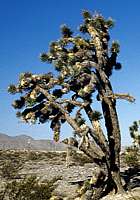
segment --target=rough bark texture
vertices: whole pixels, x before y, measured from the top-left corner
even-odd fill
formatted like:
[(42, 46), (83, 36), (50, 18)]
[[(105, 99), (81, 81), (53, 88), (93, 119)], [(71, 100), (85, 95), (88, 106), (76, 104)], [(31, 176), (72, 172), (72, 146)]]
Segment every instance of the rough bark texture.
[[(110, 175), (115, 183), (116, 187), (116, 191), (121, 192), (123, 191), (120, 175), (120, 158), (121, 142), (120, 130), (119, 125), (118, 118), (116, 110), (116, 103), (113, 99), (106, 97), (103, 96), (102, 105), (103, 112), (105, 120), (106, 129), (107, 129), (108, 138), (110, 153), (110, 167), (109, 171)], [(113, 93), (112, 90), (111, 92)]]
[(113, 92), (111, 84), (103, 68), (107, 68), (107, 62), (104, 56), (104, 55), (108, 55), (108, 48), (104, 49), (103, 47), (103, 43), (101, 42), (99, 34), (93, 27), (89, 26), (89, 30), (91, 34), (96, 45), (96, 50), (98, 61), (98, 68), (96, 69), (96, 73), (99, 81), (98, 90), (99, 96), (100, 94), (101, 100), (102, 108), (105, 120), (105, 124), (107, 131), (108, 139), (110, 154), (110, 166), (108, 169), (109, 177), (111, 176), (113, 181), (114, 181), (116, 189), (116, 192), (122, 192), (123, 188), (121, 183), (120, 172), (120, 156), (119, 158), (121, 144), (121, 140), (119, 124), (118, 118), (116, 110), (116, 102), (113, 98), (109, 98), (106, 96), (113, 94)]

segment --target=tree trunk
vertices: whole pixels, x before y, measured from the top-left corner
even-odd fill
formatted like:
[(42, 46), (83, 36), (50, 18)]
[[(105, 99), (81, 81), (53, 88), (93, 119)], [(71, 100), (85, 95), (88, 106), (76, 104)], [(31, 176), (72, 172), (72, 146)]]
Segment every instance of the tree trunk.
[(110, 180), (111, 178), (115, 185), (115, 188), (116, 192), (123, 192), (123, 189), (121, 181), (120, 172), (120, 157), (121, 143), (121, 139), (119, 123), (116, 108), (116, 100), (110, 97), (109, 96), (113, 94), (113, 90), (110, 82), (105, 72), (102, 68), (103, 64), (104, 63), (102, 59), (100, 59), (99, 68), (100, 69), (96, 71), (99, 81), (98, 90), (101, 102), (103, 114), (104, 116), (108, 139), (109, 148), (110, 156), (110, 165), (108, 171), (108, 175)]
[(107, 129), (108, 138), (110, 153), (110, 167), (109, 172), (111, 177), (115, 184), (116, 193), (117, 192), (123, 192), (123, 189), (121, 181), (120, 172), (120, 159), (121, 141), (120, 130), (119, 125), (118, 118), (116, 110), (116, 103), (115, 101), (111, 99), (106, 97), (102, 102), (102, 107), (105, 120), (106, 129)]
[(80, 150), (84, 152), (87, 156), (91, 158), (93, 161), (94, 162), (98, 165), (103, 167), (105, 165), (105, 161), (104, 157), (105, 159), (105, 155), (104, 153), (93, 141), (89, 141), (89, 145), (87, 148), (87, 146), (84, 141), (80, 147)]
[(84, 108), (87, 115), (92, 125), (94, 133), (93, 137), (95, 141), (99, 146), (105, 154), (107, 157), (109, 153), (108, 144), (108, 143), (104, 134), (100, 126), (99, 122), (93, 119), (93, 115), (94, 113), (90, 105), (91, 104), (89, 104), (84, 107), (86, 108)]

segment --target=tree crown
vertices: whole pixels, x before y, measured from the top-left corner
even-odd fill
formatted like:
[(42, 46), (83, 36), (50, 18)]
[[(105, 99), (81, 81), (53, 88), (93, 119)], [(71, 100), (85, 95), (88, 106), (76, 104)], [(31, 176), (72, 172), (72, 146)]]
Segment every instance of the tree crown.
[[(51, 63), (57, 71), (57, 75), (53, 75), (52, 73), (40, 74), (33, 74), (29, 72), (20, 74), (18, 85), (9, 85), (8, 91), (12, 94), (20, 93), (21, 95), (20, 99), (14, 101), (12, 105), (15, 109), (19, 109), (16, 115), (26, 122), (37, 123), (35, 122), (44, 123), (50, 119), (51, 123), (50, 127), (54, 130), (54, 137), (56, 141), (59, 139), (60, 128), (62, 123), (66, 122), (66, 114), (69, 115), (75, 107), (78, 109), (73, 119), (78, 126), (82, 126), (86, 130), (85, 121), (82, 117), (80, 112), (84, 107), (86, 105), (92, 103), (92, 94), (96, 92), (98, 101), (102, 98), (99, 96), (98, 89), (101, 81), (97, 76), (98, 70), (103, 70), (106, 76), (106, 80), (111, 76), (113, 69), (117, 70), (121, 68), (121, 64), (116, 61), (119, 50), (119, 43), (113, 41), (110, 47), (109, 42), (110, 38), (108, 30), (114, 26), (114, 21), (110, 18), (106, 20), (103, 16), (97, 13), (93, 15), (87, 11), (83, 11), (83, 24), (79, 27), (80, 34), (75, 36), (69, 27), (65, 25), (61, 26), (61, 37), (58, 41), (51, 42), (48, 53), (42, 53), (39, 58), (44, 62)], [(100, 112), (94, 111), (90, 117), (94, 120), (99, 120), (101, 116)], [(103, 63), (101, 67), (100, 62), (99, 57), (102, 52)]]

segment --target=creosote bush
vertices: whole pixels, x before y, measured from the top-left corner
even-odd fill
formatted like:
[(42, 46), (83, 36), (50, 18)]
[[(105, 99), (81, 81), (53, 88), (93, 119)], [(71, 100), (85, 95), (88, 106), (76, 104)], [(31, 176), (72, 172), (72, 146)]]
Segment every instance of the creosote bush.
[(13, 179), (18, 177), (18, 172), (22, 167), (22, 163), (21, 165), (20, 161), (5, 160), (7, 161), (3, 162), (3, 163), (0, 168), (0, 173), (1, 177), (7, 179), (7, 180), (9, 179)]
[(49, 200), (52, 195), (52, 192), (55, 188), (54, 183), (59, 179), (54, 178), (53, 180), (45, 182), (46, 183), (40, 183), (36, 176), (29, 176), (31, 177), (26, 177), (22, 180), (13, 180), (9, 182), (6, 183), (5, 188), (4, 190), (0, 192), (0, 200)]

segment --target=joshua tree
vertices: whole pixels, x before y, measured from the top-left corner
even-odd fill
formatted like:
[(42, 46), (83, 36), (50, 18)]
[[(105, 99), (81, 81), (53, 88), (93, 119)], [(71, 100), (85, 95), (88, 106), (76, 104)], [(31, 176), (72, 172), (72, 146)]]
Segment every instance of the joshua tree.
[[(114, 24), (112, 19), (110, 18), (106, 20), (102, 15), (98, 14), (92, 15), (87, 11), (83, 11), (83, 16), (84, 20), (79, 29), (80, 30), (79, 35), (75, 35), (68, 26), (64, 25), (61, 28), (62, 37), (58, 41), (51, 42), (48, 53), (42, 53), (40, 57), (42, 61), (52, 64), (56, 70), (55, 74), (50, 73), (42, 74), (22, 73), (20, 76), (18, 85), (10, 85), (8, 91), (13, 94), (20, 93), (21, 95), (20, 99), (14, 101), (12, 105), (16, 109), (21, 109), (17, 113), (17, 117), (20, 117), (23, 121), (33, 123), (37, 122), (44, 123), (51, 120), (50, 128), (54, 131), (54, 139), (58, 142), (61, 126), (62, 124), (67, 122), (73, 129), (76, 135), (80, 138), (79, 143), (80, 149), (87, 155), (91, 157), (94, 162), (101, 166), (106, 166), (107, 171), (108, 173), (104, 181), (100, 184), (94, 185), (96, 189), (95, 190), (93, 199), (98, 199), (103, 189), (111, 189), (115, 188), (116, 192), (123, 192), (120, 175), (120, 160), (119, 156), (121, 145), (121, 140), (119, 124), (116, 109), (116, 99), (124, 99), (133, 102), (135, 99), (127, 94), (117, 94), (113, 92), (112, 86), (110, 80), (113, 70), (118, 70), (121, 68), (121, 64), (117, 62), (117, 56), (119, 52), (119, 46), (118, 42), (113, 41), (111, 46), (109, 42), (110, 39), (109, 30)], [(107, 133), (107, 137), (104, 133), (100, 125), (101, 114), (94, 109), (94, 101), (100, 101)], [(87, 119), (90, 120), (91, 124), (87, 123)]]
[(138, 167), (140, 166), (140, 134), (139, 129), (140, 121), (134, 121), (132, 125), (129, 128), (130, 135), (133, 141), (132, 145), (126, 148), (125, 153), (125, 160), (128, 166), (137, 168)]
[(134, 121), (132, 126), (129, 127), (130, 135), (133, 140), (134, 147), (135, 146), (137, 146), (135, 147), (140, 148), (140, 132), (139, 131), (140, 121)]

